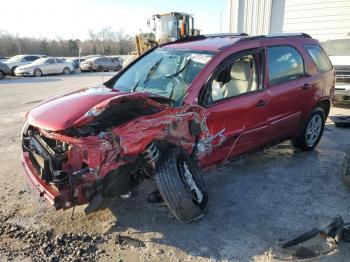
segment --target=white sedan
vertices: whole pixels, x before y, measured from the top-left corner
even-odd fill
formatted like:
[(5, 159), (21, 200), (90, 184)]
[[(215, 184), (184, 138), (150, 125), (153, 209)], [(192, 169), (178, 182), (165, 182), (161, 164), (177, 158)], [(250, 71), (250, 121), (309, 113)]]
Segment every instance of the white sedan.
[(74, 69), (74, 67), (72, 63), (71, 62), (67, 62), (57, 58), (50, 57), (48, 58), (42, 58), (37, 60), (30, 64), (22, 66), (17, 67), (15, 70), (15, 75), (18, 76), (34, 76), (39, 77), (43, 75), (56, 74), (63, 74), (67, 75), (71, 73)]

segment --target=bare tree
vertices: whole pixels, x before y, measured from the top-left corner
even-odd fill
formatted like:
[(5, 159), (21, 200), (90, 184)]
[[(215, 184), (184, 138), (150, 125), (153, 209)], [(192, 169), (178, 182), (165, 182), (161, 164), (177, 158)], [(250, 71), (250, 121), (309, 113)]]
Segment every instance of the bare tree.
[[(96, 54), (115, 55), (128, 54), (134, 50), (134, 40), (131, 36), (124, 34), (123, 30), (114, 31), (109, 27), (104, 27), (100, 31), (96, 32), (89, 30), (89, 39), (82, 41), (78, 39), (70, 39), (66, 40), (58, 38), (52, 40), (45, 38), (37, 38), (23, 37), (18, 39), (18, 41), (21, 47), (22, 54), (29, 53), (43, 54), (53, 56), (78, 56), (80, 47), (82, 51), (82, 55)], [(9, 33), (9, 32), (0, 29), (0, 56), (12, 56), (18, 54), (17, 36)]]

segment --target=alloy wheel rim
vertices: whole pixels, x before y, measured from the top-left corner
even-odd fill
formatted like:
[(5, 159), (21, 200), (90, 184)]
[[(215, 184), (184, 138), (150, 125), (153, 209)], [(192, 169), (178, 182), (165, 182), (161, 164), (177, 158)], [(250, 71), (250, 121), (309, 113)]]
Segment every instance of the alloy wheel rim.
[(41, 77), (41, 74), (39, 70), (36, 70), (35, 72), (35, 76), (39, 77), (40, 75)]
[(195, 201), (199, 204), (203, 202), (204, 196), (200, 189), (199, 189), (195, 180), (190, 170), (188, 163), (185, 160), (183, 163), (183, 175), (184, 181), (189, 190), (193, 193)]
[(322, 129), (322, 119), (320, 115), (314, 115), (310, 120), (307, 126), (306, 132), (305, 136), (306, 144), (311, 147), (314, 146), (314, 145), (319, 137)]

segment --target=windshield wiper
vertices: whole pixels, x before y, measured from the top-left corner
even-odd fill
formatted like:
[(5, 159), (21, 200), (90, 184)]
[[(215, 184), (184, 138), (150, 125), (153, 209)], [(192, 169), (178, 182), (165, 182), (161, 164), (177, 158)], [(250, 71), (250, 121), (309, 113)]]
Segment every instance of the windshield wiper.
[(135, 91), (138, 86), (140, 82), (140, 79), (131, 90), (131, 93)]
[[(147, 75), (146, 76), (145, 80), (143, 82), (144, 87), (145, 85), (149, 80), (149, 78), (152, 74), (157, 68), (163, 59), (164, 58), (162, 58), (158, 60), (150, 69)], [(131, 92), (135, 92), (137, 88), (138, 87), (141, 80), (139, 80), (131, 90)]]
[(160, 64), (162, 62), (163, 58), (160, 58), (150, 69), (146, 76), (145, 80), (143, 82), (144, 87), (148, 82), (150, 78), (151, 75), (154, 74), (154, 73)]
[(186, 63), (180, 70), (175, 73), (171, 75), (166, 75), (165, 78), (175, 77), (185, 70), (192, 60), (191, 57)]

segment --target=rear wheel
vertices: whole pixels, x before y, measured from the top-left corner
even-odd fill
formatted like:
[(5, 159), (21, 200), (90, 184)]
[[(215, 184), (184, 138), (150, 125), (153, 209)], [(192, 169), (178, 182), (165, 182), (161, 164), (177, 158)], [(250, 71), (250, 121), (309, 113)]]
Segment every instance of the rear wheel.
[(42, 71), (41, 70), (37, 68), (37, 69), (34, 70), (33, 75), (36, 77), (41, 77), (42, 75)]
[(67, 67), (66, 66), (63, 70), (63, 74), (65, 75), (69, 75), (70, 73), (70, 69)]
[(103, 69), (102, 66), (98, 66), (97, 71), (98, 72), (102, 72)]
[(5, 74), (1, 71), (0, 72), (0, 80), (4, 78)]
[(301, 149), (305, 151), (309, 151), (314, 149), (316, 147), (320, 140), (322, 136), (324, 128), (325, 122), (325, 114), (323, 109), (319, 107), (317, 107), (312, 113), (310, 117), (308, 119), (303, 129), (303, 130), (292, 142), (294, 146)]
[(207, 206), (208, 199), (208, 195), (204, 181), (199, 171), (199, 169), (195, 161), (186, 153), (177, 147), (170, 150), (163, 156), (161, 158), (157, 164), (156, 173), (156, 182), (159, 190), (166, 204), (171, 212), (179, 222), (186, 223), (196, 220), (202, 217)]

